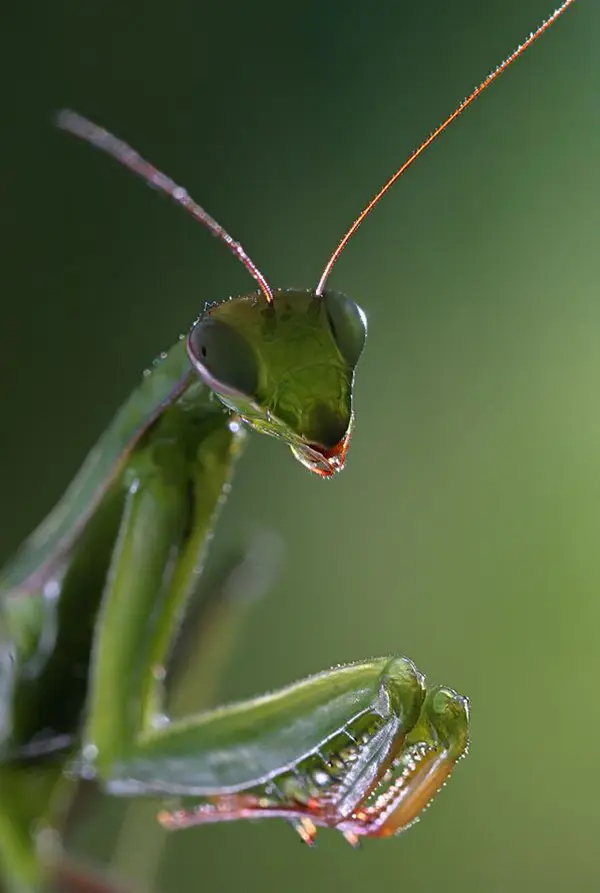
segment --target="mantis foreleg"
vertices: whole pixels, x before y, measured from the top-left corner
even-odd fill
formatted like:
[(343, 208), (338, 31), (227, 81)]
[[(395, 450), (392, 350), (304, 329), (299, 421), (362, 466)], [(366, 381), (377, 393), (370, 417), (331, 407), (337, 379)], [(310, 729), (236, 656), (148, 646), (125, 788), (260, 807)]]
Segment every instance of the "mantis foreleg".
[(165, 415), (148, 441), (137, 449), (126, 471), (129, 493), (108, 577), (94, 655), (89, 716), (84, 736), (84, 759), (96, 760), (101, 774), (144, 734), (150, 734), (160, 721), (164, 707), (162, 694), (166, 663), (188, 599), (196, 584), (213, 518), (231, 471), (232, 461), (239, 452), (242, 435), (239, 425), (219, 412), (196, 420), (195, 437), (187, 439), (189, 450), (181, 451), (181, 430), (176, 435), (171, 429), (182, 425), (180, 408)]

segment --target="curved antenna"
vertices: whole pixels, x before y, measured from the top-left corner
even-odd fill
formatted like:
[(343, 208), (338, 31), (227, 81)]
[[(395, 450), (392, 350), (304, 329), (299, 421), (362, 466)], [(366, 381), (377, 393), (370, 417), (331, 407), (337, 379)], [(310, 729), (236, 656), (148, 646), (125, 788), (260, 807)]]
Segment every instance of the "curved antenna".
[(189, 196), (185, 188), (181, 187), (144, 159), (128, 145), (107, 131), (75, 112), (68, 110), (61, 110), (56, 117), (56, 125), (90, 143), (113, 157), (127, 168), (141, 177), (149, 184), (168, 196), (181, 206), (227, 246), (257, 282), (265, 296), (268, 303), (273, 305), (273, 295), (267, 280), (245, 251), (241, 244), (232, 238), (222, 226)]
[(565, 0), (535, 31), (531, 32), (526, 40), (521, 44), (466, 97), (449, 117), (433, 131), (390, 178), (359, 215), (343, 237), (327, 263), (321, 276), (316, 289), (316, 295), (321, 296), (332, 269), (349, 241), (369, 214), (394, 184), (429, 146), (433, 143), (440, 134), (449, 127), (482, 92), (489, 86), (521, 55), (573, 4), (576, 0)]

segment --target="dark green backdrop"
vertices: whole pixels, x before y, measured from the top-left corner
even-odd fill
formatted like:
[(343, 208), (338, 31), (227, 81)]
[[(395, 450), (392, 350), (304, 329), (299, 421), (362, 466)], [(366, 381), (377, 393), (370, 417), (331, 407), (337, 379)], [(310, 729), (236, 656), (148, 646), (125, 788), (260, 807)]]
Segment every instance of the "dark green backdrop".
[[(340, 661), (388, 652), (407, 653), (430, 676), (471, 696), (472, 752), (420, 825), (398, 840), (368, 843), (358, 855), (331, 832), (310, 853), (284, 824), (232, 825), (188, 832), (171, 839), (159, 883), (167, 893), (213, 890), (343, 890), (552, 891), (597, 889), (600, 878), (598, 798), (600, 563), (600, 172), (600, 11), (595, 0), (583, 0), (442, 139), (382, 204), (337, 267), (331, 284), (352, 294), (368, 311), (370, 334), (356, 385), (357, 428), (348, 468), (328, 485), (307, 475), (280, 445), (254, 438), (240, 471), (216, 543), (235, 542), (257, 527), (279, 530), (287, 546), (287, 565), (274, 594), (255, 611), (228, 678), (227, 696), (256, 693)], [(6, 5), (1, 15), (2, 51), (0, 398), (1, 553), (7, 554), (51, 506), (114, 409), (152, 357), (182, 332), (205, 302), (253, 287), (243, 269), (197, 225), (108, 160), (50, 126), (53, 109), (70, 105), (122, 135), (184, 185), (244, 244), (275, 285), (311, 285), (350, 219), (411, 148), (546, 14), (554, 0), (468, 0), (416, 2), (192, 3), (57, 1)], [(75, 845), (106, 859), (121, 807), (105, 804), (77, 831)], [(119, 863), (146, 875), (158, 833), (138, 815)]]

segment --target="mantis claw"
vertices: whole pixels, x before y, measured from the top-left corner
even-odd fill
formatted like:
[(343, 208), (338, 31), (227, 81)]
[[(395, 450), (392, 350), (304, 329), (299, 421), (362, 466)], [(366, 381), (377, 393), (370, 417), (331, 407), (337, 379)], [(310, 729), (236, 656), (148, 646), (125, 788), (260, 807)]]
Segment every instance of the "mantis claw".
[(181, 829), (211, 822), (280, 817), (288, 820), (306, 844), (313, 846), (318, 826), (337, 829), (353, 847), (357, 847), (362, 837), (387, 837), (405, 830), (413, 824), (443, 786), (468, 747), (468, 700), (451, 689), (440, 686), (427, 687), (424, 679), (411, 662), (404, 659), (382, 660), (381, 685), (370, 708), (353, 719), (305, 758), (265, 781), (234, 792), (209, 794), (190, 809), (165, 810), (158, 815), (163, 827)]
[(303, 818), (291, 820), (290, 824), (299, 835), (302, 841), (310, 847), (314, 847), (316, 844), (317, 828), (313, 822), (308, 817), (301, 817)]

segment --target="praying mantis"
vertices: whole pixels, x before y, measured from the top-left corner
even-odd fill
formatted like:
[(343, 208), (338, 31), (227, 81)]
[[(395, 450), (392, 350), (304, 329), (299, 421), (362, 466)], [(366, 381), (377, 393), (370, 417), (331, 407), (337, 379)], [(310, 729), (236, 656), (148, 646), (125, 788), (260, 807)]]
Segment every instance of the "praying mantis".
[[(417, 819), (468, 749), (468, 700), (447, 686), (431, 685), (408, 658), (387, 656), (338, 667), (267, 695), (172, 722), (165, 717), (164, 682), (173, 644), (205, 556), (207, 544), (249, 428), (285, 441), (302, 464), (318, 476), (331, 477), (344, 468), (353, 426), (352, 392), (355, 370), (366, 339), (366, 315), (351, 299), (326, 287), (332, 268), (359, 226), (401, 175), (457, 116), (575, 1), (568, 0), (457, 108), (393, 175), (354, 222), (328, 261), (316, 288), (305, 291), (274, 289), (243, 250), (188, 194), (115, 137), (73, 112), (61, 112), (57, 125), (110, 154), (179, 204), (229, 247), (258, 283), (259, 292), (206, 308), (187, 335), (162, 356), (123, 405), (55, 509), (0, 574), (0, 865), (7, 887), (36, 890), (55, 868), (43, 851), (40, 829), (60, 827), (76, 777), (96, 780), (116, 796), (164, 796), (167, 802), (158, 819), (172, 829), (223, 821), (276, 817), (288, 820), (307, 843), (312, 843), (319, 827), (337, 828), (353, 845), (362, 837), (387, 837), (405, 829)], [(81, 626), (73, 633), (72, 615)]]

